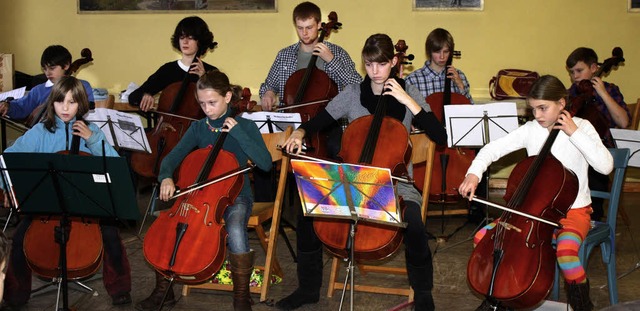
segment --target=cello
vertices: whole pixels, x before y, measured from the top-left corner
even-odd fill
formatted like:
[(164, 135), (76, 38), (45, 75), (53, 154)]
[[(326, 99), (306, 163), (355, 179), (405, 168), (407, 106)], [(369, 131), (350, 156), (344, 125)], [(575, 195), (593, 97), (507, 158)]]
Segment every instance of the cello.
[[(578, 90), (578, 95), (570, 99), (568, 109), (571, 114), (590, 121), (607, 147), (611, 148), (615, 147), (613, 139), (611, 135), (609, 122), (596, 107), (596, 98), (594, 95), (594, 89), (591, 80), (581, 80), (577, 86)], [(623, 51), (620, 47), (615, 47), (612, 51), (612, 56), (603, 62), (593, 76), (600, 77), (607, 74), (615, 67), (624, 62)]]
[(405, 54), (409, 47), (406, 44), (405, 40), (400, 39), (394, 46), (396, 53), (394, 56), (397, 57), (398, 61), (396, 65), (396, 70), (398, 78), (403, 78), (404, 74), (404, 65), (410, 65), (412, 60), (414, 59), (414, 54)]
[[(461, 184), (466, 172), (474, 157), (474, 153), (471, 149), (465, 148), (448, 148), (447, 146), (437, 145), (433, 162), (433, 169), (431, 177), (431, 187), (429, 193), (429, 201), (437, 203), (456, 203), (462, 198), (455, 187)], [(426, 99), (436, 117), (445, 125), (445, 118), (444, 107), (453, 104), (470, 104), (469, 99), (461, 94), (451, 92), (451, 79), (446, 71), (452, 63), (453, 58), (461, 56), (461, 51), (451, 51), (445, 66), (445, 79), (443, 92), (432, 93)], [(422, 184), (416, 183), (418, 188), (422, 190)], [(422, 176), (418, 172), (416, 176)]]
[[(138, 152), (131, 155), (131, 167), (138, 174), (146, 177), (157, 178), (159, 167), (162, 160), (178, 142), (188, 128), (191, 122), (205, 117), (195, 97), (195, 83), (191, 82), (191, 74), (187, 70), (181, 82), (176, 82), (166, 87), (161, 93), (156, 113), (161, 115), (154, 129), (146, 133), (149, 143), (151, 154)], [(199, 45), (198, 52), (194, 55), (193, 64), (199, 56), (205, 53), (209, 49), (215, 48), (218, 42), (213, 42), (209, 45), (204, 47)]]
[[(232, 204), (242, 189), (243, 181), (242, 175), (234, 175), (209, 186), (197, 189), (176, 200), (171, 209), (162, 211), (149, 229), (143, 242), (143, 250), (145, 258), (155, 270), (172, 280), (175, 276), (184, 284), (197, 284), (206, 281), (221, 267), (225, 257), (226, 231), (222, 224), (222, 218), (226, 207)], [(240, 167), (233, 153), (221, 149), (228, 132), (222, 132), (214, 146), (196, 150), (185, 157), (178, 171), (179, 178), (175, 184), (181, 189), (188, 188), (193, 184), (202, 184), (208, 180), (228, 173), (230, 169)]]
[[(409, 135), (404, 125), (393, 117), (385, 116), (387, 103), (387, 95), (381, 95), (374, 114), (361, 117), (351, 122), (343, 134), (342, 147), (339, 156), (347, 163), (354, 163), (389, 168), (394, 175), (403, 175), (407, 173), (407, 168), (411, 155), (411, 146), (409, 142)], [(358, 224), (354, 239), (353, 252), (356, 260), (378, 260), (388, 257), (396, 251), (402, 242), (403, 236), (400, 228), (368, 222)], [(313, 223), (314, 229), (318, 237), (332, 254), (342, 258), (348, 258), (347, 247), (351, 220), (328, 220), (320, 218), (315, 218)], [(393, 144), (395, 148), (384, 148)]]
[[(98, 270), (102, 261), (103, 247), (101, 231), (97, 220), (81, 218), (73, 218), (69, 219), (65, 216), (59, 217), (41, 216), (34, 218), (25, 234), (23, 248), (29, 266), (33, 272), (45, 278), (54, 279), (60, 277), (62, 272), (61, 267), (60, 246), (54, 237), (53, 231), (58, 235), (58, 225), (68, 232), (66, 244), (66, 261), (67, 279), (81, 279), (93, 274)], [(57, 152), (63, 154), (92, 156), (84, 152), (79, 152), (80, 136), (74, 135), (72, 141), (70, 150)], [(87, 122), (78, 118), (79, 121)]]
[[(277, 110), (289, 110), (295, 113), (300, 113), (302, 122), (308, 121), (324, 109), (329, 101), (338, 94), (338, 86), (326, 73), (315, 66), (318, 59), (318, 55), (312, 55), (306, 68), (298, 70), (288, 78), (284, 88), (284, 94), (285, 106)], [(316, 155), (327, 155), (326, 144), (330, 129), (312, 134), (306, 140), (307, 151)], [(317, 43), (323, 42), (325, 38), (329, 36), (332, 30), (336, 30), (340, 28), (342, 24), (338, 22), (338, 17), (336, 12), (332, 11), (328, 16), (329, 22), (321, 24), (321, 32)]]
[[(538, 155), (529, 157), (517, 164), (509, 178), (505, 196), (510, 211), (502, 214), (499, 222), (491, 235), (487, 234), (474, 249), (467, 266), (467, 277), (471, 288), (491, 301), (496, 300), (509, 308), (526, 308), (534, 306), (547, 296), (553, 284), (556, 264), (555, 259), (555, 251), (551, 243), (552, 235), (556, 227), (550, 225), (565, 217), (577, 195), (579, 185), (577, 177), (550, 153), (551, 148), (560, 130), (553, 128)], [(539, 220), (532, 220), (528, 217), (523, 217), (523, 213), (535, 216)]]

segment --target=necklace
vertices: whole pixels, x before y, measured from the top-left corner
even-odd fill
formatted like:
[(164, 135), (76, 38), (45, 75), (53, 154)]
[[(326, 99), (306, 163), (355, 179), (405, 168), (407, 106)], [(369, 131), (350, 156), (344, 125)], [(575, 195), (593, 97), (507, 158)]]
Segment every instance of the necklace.
[(210, 119), (206, 118), (206, 123), (208, 127), (208, 129), (212, 132), (216, 132), (214, 133), (220, 132), (222, 131), (222, 127), (214, 127), (209, 124), (209, 120)]

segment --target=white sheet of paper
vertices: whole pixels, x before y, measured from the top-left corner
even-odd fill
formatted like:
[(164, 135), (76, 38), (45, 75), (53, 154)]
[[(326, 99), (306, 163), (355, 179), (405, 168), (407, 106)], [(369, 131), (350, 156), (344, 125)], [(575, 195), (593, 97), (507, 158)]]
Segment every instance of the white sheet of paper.
[[(448, 137), (448, 147), (480, 147), (489, 142), (505, 136), (510, 132), (518, 128), (517, 111), (516, 102), (497, 102), (492, 103), (473, 105), (448, 105), (444, 107), (445, 113), (446, 128)], [(486, 112), (488, 120), (489, 141), (485, 142), (485, 130), (483, 118)]]
[(622, 129), (618, 129), (612, 128), (610, 130), (613, 137), (615, 141), (617, 148), (626, 148), (630, 149), (631, 154), (629, 159), (628, 166), (635, 167), (640, 167), (640, 131), (634, 130)]
[(13, 97), (13, 99), (17, 99), (21, 98), (25, 95), (26, 91), (26, 87), (27, 86), (1, 93), (0, 94), (0, 101), (4, 100), (9, 97)]
[[(110, 144), (115, 147), (151, 153), (149, 145), (140, 116), (135, 114), (122, 112), (117, 110), (104, 108), (96, 108), (83, 117), (84, 119), (95, 123), (100, 127)], [(107, 122), (109, 117), (113, 123), (114, 132), (119, 146), (115, 146), (113, 136)]]
[[(257, 112), (250, 112), (252, 113), (245, 112), (241, 114), (241, 117), (254, 121), (258, 127), (261, 133), (275, 133), (284, 131), (288, 126), (293, 126), (294, 130), (298, 128), (301, 123), (301, 117), (299, 113), (290, 113), (270, 112), (261, 111)], [(271, 124), (267, 121), (270, 120)]]

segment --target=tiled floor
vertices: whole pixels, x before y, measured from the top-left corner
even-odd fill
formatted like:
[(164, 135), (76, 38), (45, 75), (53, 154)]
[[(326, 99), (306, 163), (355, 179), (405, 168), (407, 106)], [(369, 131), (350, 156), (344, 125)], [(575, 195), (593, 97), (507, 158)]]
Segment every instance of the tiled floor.
[[(445, 218), (444, 235), (463, 227), (448, 240), (439, 242), (433, 239), (430, 243), (434, 256), (434, 273), (435, 287), (433, 292), (438, 310), (474, 310), (481, 301), (470, 290), (466, 282), (466, 263), (472, 248), (469, 238), (475, 229), (474, 225), (464, 223), (466, 218)], [(619, 220), (617, 231), (617, 255), (618, 273), (624, 273), (635, 267), (640, 260), (640, 211), (635, 207), (640, 200), (640, 194), (627, 193), (622, 196), (622, 204), (630, 217), (629, 225)], [(133, 281), (132, 297), (135, 303), (145, 298), (150, 292), (154, 284), (153, 272), (145, 262), (142, 252), (142, 240), (136, 236), (138, 228), (122, 229), (122, 234), (132, 267)], [(231, 310), (232, 297), (230, 292), (194, 290), (189, 296), (182, 297), (172, 310)], [(78, 310), (133, 310), (133, 306), (113, 307), (100, 280), (90, 280), (85, 283), (95, 289), (92, 294), (85, 294), (75, 290), (70, 291), (70, 304), (76, 306)], [(609, 306), (607, 290), (603, 287), (606, 283), (606, 273), (600, 258), (600, 253), (597, 249), (590, 259), (588, 273), (591, 280), (592, 299), (598, 310)], [(277, 300), (292, 292), (296, 286), (295, 267), (292, 258), (281, 239), (278, 243), (277, 255), (286, 274), (282, 283), (272, 286), (268, 298)], [(403, 303), (405, 298), (392, 295), (355, 293), (354, 310), (386, 310)], [(628, 302), (640, 299), (640, 271), (635, 271), (619, 280), (619, 298), (621, 302)], [(340, 293), (336, 292), (332, 298), (327, 298), (326, 293), (330, 263), (329, 257), (325, 255), (325, 269), (321, 299), (318, 304), (307, 306), (299, 310), (338, 310), (340, 301)], [(396, 276), (375, 276), (371, 273), (365, 277), (357, 274), (355, 280), (369, 284), (384, 284), (408, 287), (406, 277)], [(56, 295), (54, 290), (31, 298), (26, 310), (54, 310)], [(433, 217), (428, 220), (428, 231), (436, 235), (441, 235), (442, 218)], [(403, 266), (403, 254), (394, 257), (389, 264)], [(276, 310), (264, 303), (254, 305), (254, 310)], [(140, 208), (143, 213), (148, 195), (140, 197)], [(251, 243), (256, 250), (260, 248), (254, 234)], [(295, 246), (295, 234), (289, 229), (287, 233)], [(344, 309), (349, 309), (348, 294)], [(253, 295), (254, 300), (258, 300), (259, 296)], [(178, 294), (180, 285), (175, 290)], [(259, 249), (257, 254), (263, 256)]]

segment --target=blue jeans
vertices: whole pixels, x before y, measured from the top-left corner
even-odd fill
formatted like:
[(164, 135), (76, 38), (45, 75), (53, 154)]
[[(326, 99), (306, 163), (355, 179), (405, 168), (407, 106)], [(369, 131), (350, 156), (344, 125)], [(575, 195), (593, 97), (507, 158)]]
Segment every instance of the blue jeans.
[(239, 195), (236, 199), (233, 205), (228, 206), (225, 211), (223, 216), (225, 221), (225, 228), (228, 233), (227, 246), (230, 253), (236, 254), (249, 252), (250, 249), (248, 240), (247, 227), (248, 221), (252, 211), (253, 201), (250, 196)]

